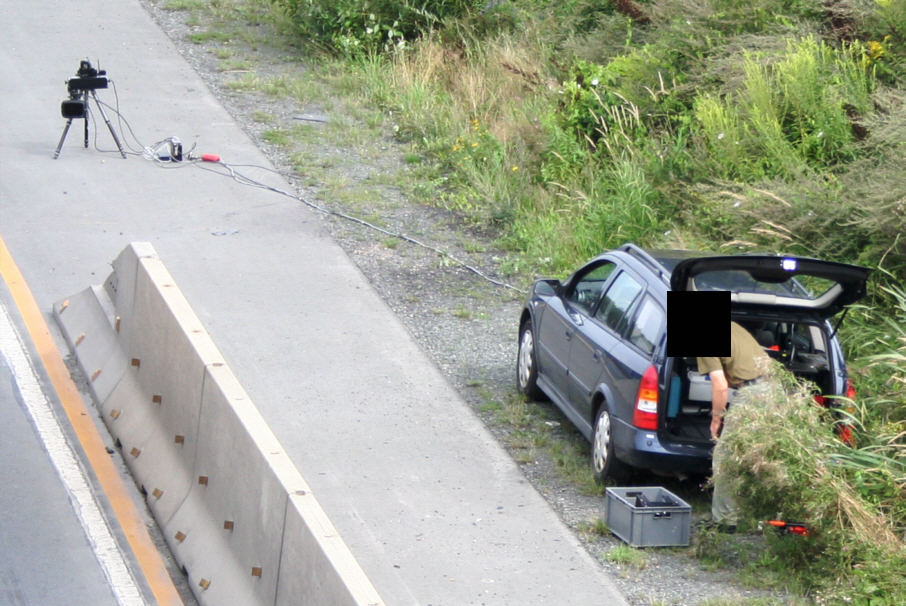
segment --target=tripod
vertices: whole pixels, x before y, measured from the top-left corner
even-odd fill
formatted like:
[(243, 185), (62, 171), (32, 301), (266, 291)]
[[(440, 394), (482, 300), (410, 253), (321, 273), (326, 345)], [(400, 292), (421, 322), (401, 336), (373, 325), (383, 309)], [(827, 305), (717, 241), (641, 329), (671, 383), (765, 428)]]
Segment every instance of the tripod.
[(71, 90), (72, 98), (64, 102), (62, 112), (67, 121), (53, 158), (58, 159), (63, 145), (73, 120), (79, 118), (84, 119), (84, 147), (88, 149), (89, 137), (89, 95), (93, 99), (111, 134), (123, 159), (127, 158), (125, 153), (118, 137), (97, 96), (96, 92), (93, 88), (75, 91)]

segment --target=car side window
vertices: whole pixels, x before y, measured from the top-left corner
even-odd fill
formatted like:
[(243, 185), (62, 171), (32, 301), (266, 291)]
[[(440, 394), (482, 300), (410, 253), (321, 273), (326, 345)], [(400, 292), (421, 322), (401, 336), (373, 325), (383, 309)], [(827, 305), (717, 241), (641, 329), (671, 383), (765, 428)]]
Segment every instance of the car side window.
[(664, 311), (650, 297), (646, 297), (639, 308), (629, 334), (629, 341), (648, 355), (652, 354), (662, 333), (662, 329), (665, 319)]
[(596, 318), (621, 335), (628, 321), (627, 312), (642, 289), (641, 284), (625, 271), (618, 275), (606, 292), (595, 314)]
[(568, 295), (568, 300), (589, 314), (599, 299), (604, 285), (615, 268), (615, 263), (607, 261), (599, 265), (594, 266), (584, 274), (579, 277), (572, 290)]

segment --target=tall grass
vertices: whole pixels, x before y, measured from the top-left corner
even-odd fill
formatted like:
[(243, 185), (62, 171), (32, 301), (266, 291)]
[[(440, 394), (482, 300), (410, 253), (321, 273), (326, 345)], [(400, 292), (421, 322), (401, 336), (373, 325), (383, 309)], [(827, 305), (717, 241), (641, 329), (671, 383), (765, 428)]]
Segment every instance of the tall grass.
[[(816, 207), (833, 199), (842, 210), (850, 204), (844, 192), (820, 176), (824, 171), (839, 172), (858, 151), (854, 125), (870, 113), (873, 84), (858, 43), (834, 47), (812, 36), (789, 40), (777, 55), (742, 54), (725, 74), (725, 83), (693, 90), (683, 81), (696, 77), (662, 61), (671, 57), (688, 66), (691, 57), (650, 45), (615, 55), (602, 64), (578, 61), (564, 73), (539, 31), (527, 28), (481, 40), (462, 36), (454, 46), (444, 34), (428, 36), (410, 48), (363, 62), (366, 90), (391, 113), (399, 136), (421, 146), (446, 175), (431, 198), (473, 220), (496, 222), (503, 230), (503, 243), (541, 263), (540, 271), (560, 271), (607, 247), (631, 239), (647, 245), (665, 240), (696, 241), (701, 234), (718, 244), (741, 239), (732, 232), (750, 229), (755, 208), (725, 214), (720, 202), (706, 196), (700, 205), (677, 188), (677, 180), (698, 181), (716, 177), (766, 190), (778, 187), (793, 200), (777, 218), (791, 226), (783, 237), (801, 244), (799, 252), (810, 252), (814, 234), (807, 224)], [(745, 238), (750, 246), (777, 246), (776, 237)], [(820, 221), (833, 231), (841, 217), (820, 213)], [(850, 257), (857, 257), (865, 238), (851, 239)], [(784, 231), (766, 228), (764, 237)], [(726, 84), (735, 81), (740, 84), (727, 92)]]
[(856, 402), (839, 402), (854, 411), (843, 418), (854, 428), (854, 446), (845, 446), (830, 430), (837, 417), (812, 402), (810, 385), (798, 382), (781, 369), (775, 369), (769, 396), (734, 407), (727, 419), (745, 431), (731, 432), (717, 446), (729, 455), (726, 469), (720, 470), (735, 478), (745, 510), (755, 519), (777, 518), (808, 523), (812, 532), (808, 538), (769, 535), (767, 561), (797, 584), (803, 584), (819, 603), (898, 604), (906, 601), (906, 580), (899, 571), (906, 565), (906, 389), (906, 289), (896, 283), (879, 286), (893, 277), (880, 267), (870, 305), (856, 305), (840, 333), (849, 355), (849, 372), (860, 387)]
[(776, 536), (769, 530), (768, 550), (783, 566), (823, 603), (843, 603), (899, 604), (906, 600), (906, 577), (899, 573), (906, 564), (906, 548), (901, 533), (906, 521), (906, 510), (899, 504), (906, 496), (906, 484), (901, 449), (885, 450), (872, 443), (851, 450), (833, 434), (831, 413), (812, 401), (812, 386), (797, 381), (778, 365), (774, 368), (768, 383), (769, 393), (740, 392), (740, 401), (727, 412), (727, 431), (716, 447), (721, 453), (721, 467), (714, 472), (731, 479), (744, 511), (757, 520), (779, 519), (807, 523), (810, 533), (808, 537)]
[(799, 40), (791, 40), (781, 57), (746, 56), (742, 66), (742, 84), (737, 93), (721, 98), (705, 94), (698, 103), (696, 114), (715, 165), (721, 177), (751, 181), (766, 177), (794, 178), (811, 170), (830, 169), (854, 156), (852, 119), (867, 112), (873, 83), (870, 74), (865, 70), (861, 46), (855, 43), (836, 49), (810, 36)]

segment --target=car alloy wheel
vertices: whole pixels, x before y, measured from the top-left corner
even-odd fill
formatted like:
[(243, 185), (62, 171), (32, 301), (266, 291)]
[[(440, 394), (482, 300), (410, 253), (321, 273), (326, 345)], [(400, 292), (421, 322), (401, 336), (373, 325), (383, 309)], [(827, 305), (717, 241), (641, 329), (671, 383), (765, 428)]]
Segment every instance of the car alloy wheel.
[(596, 422), (594, 435), (593, 456), (594, 469), (596, 475), (602, 475), (607, 465), (610, 456), (611, 430), (610, 414), (603, 408), (599, 413)]
[(532, 399), (539, 399), (543, 396), (537, 385), (537, 368), (535, 355), (534, 338), (531, 322), (527, 321), (522, 327), (520, 334), (517, 358), (517, 385), (520, 392)]
[(593, 474), (596, 481), (603, 484), (606, 478), (621, 480), (629, 476), (629, 467), (615, 457), (614, 452), (611, 416), (603, 403), (596, 417), (592, 447), (592, 456)]

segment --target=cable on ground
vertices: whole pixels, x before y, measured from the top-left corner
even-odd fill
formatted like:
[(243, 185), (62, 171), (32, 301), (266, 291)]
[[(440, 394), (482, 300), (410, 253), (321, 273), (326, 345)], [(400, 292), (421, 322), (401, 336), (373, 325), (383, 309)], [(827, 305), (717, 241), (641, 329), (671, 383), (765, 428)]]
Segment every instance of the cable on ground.
[[(295, 176), (286, 174), (266, 166), (254, 165), (235, 165), (223, 162), (217, 154), (205, 154), (195, 155), (196, 141), (188, 152), (183, 152), (181, 141), (176, 137), (169, 137), (148, 146), (142, 144), (119, 109), (119, 98), (114, 84), (115, 107), (102, 102), (101, 103), (117, 115), (121, 132), (128, 131), (138, 148), (134, 147), (123, 137), (130, 155), (140, 156), (163, 168), (179, 168), (192, 166), (231, 178), (239, 184), (266, 190), (291, 198), (318, 212), (360, 225), (390, 237), (396, 238), (435, 253), (496, 286), (521, 293), (524, 291), (503, 281), (496, 279), (481, 270), (444, 250), (397, 231), (387, 229), (355, 216), (320, 205), (298, 194), (270, 185), (249, 177), (236, 170), (239, 167), (250, 167), (268, 171), (289, 179), (295, 179)], [(97, 129), (95, 129), (95, 149), (100, 152), (109, 152), (114, 150), (103, 150), (97, 147)]]

